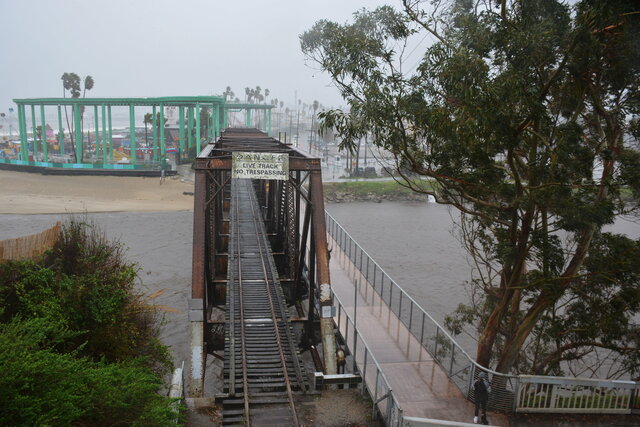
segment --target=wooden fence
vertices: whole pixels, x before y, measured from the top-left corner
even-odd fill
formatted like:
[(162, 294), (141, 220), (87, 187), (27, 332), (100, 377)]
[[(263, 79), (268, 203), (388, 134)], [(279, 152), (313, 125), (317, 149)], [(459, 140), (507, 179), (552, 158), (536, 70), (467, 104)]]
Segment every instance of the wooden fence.
[(0, 240), (0, 262), (11, 260), (19, 260), (34, 259), (41, 255), (47, 250), (53, 247), (59, 238), (61, 231), (61, 223), (59, 220), (54, 226), (39, 233), (12, 239)]

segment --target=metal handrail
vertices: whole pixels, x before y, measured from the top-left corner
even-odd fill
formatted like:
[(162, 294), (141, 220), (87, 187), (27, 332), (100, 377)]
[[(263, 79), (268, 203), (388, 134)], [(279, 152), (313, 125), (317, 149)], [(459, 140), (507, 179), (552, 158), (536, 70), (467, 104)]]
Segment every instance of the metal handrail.
[[(402, 415), (403, 411), (397, 399), (385, 374), (366, 341), (361, 335), (358, 335), (352, 318), (344, 307), (344, 305), (338, 296), (332, 292), (334, 301), (338, 306), (338, 313), (344, 312), (347, 321), (351, 324), (354, 331), (353, 339), (354, 343), (359, 339), (364, 347), (363, 366), (358, 368), (362, 374), (363, 393), (365, 387), (372, 398), (374, 407), (378, 407), (382, 414), (383, 412), (378, 406), (381, 402), (390, 397), (392, 405), (387, 407), (386, 412), (386, 420), (388, 426), (398, 426), (402, 425)], [(375, 390), (372, 391), (366, 381), (367, 363), (373, 362), (376, 368)], [(385, 386), (387, 392), (383, 395), (379, 397), (377, 396), (378, 384), (380, 377)], [(394, 413), (393, 408), (397, 409), (397, 416), (395, 420), (392, 414)], [(354, 350), (353, 357), (357, 365), (357, 354)], [(339, 330), (341, 317), (339, 314), (337, 324)], [(348, 337), (344, 339), (348, 343)], [(348, 327), (346, 329), (348, 333)]]
[[(332, 237), (336, 237), (332, 230), (331, 224), (334, 225), (333, 229), (337, 228), (348, 237), (348, 238), (376, 267), (381, 273), (385, 275), (392, 284), (416, 307), (432, 322), (436, 325), (441, 334), (442, 334), (455, 345), (456, 348), (477, 368), (494, 375), (515, 378), (516, 376), (504, 374), (483, 367), (476, 362), (471, 357), (439, 323), (425, 310), (420, 306), (418, 302), (396, 283), (376, 261), (371, 257), (367, 251), (360, 246), (357, 242), (333, 217), (329, 212), (325, 211), (327, 229)], [(334, 238), (334, 240), (344, 250), (339, 241)], [(403, 323), (405, 323), (401, 316), (398, 316)]]
[[(387, 274), (384, 270), (329, 213), (325, 212), (327, 231), (353, 266), (365, 278), (367, 285), (372, 288), (423, 347), (443, 369), (447, 375), (468, 399), (474, 401), (473, 382), (480, 372), (487, 373), (496, 386), (489, 401), (490, 408), (511, 412), (517, 411), (522, 412), (585, 412), (614, 413), (631, 412), (631, 407), (640, 406), (640, 383), (634, 383), (635, 389), (627, 381), (607, 380), (595, 380), (585, 383), (585, 378), (533, 377), (503, 374), (483, 367), (476, 362), (432, 316), (428, 313)], [(564, 393), (575, 393), (575, 389), (585, 393), (608, 393), (609, 397), (606, 403), (615, 402), (606, 407), (603, 399), (589, 401), (598, 407), (586, 408), (584, 401), (575, 402), (565, 399), (562, 403), (562, 407), (551, 402), (551, 398), (542, 398), (531, 399), (530, 395), (537, 386), (538, 391), (543, 387), (547, 396), (554, 396)], [(416, 315), (422, 318), (417, 332), (413, 321)], [(436, 329), (430, 338), (425, 328)], [(623, 393), (627, 396), (622, 400), (616, 398)], [(373, 264), (373, 278), (368, 274)], [(377, 286), (378, 271), (381, 285)], [(434, 343), (430, 349), (429, 343), (430, 339)], [(385, 290), (385, 280), (389, 284)], [(396, 291), (395, 299), (393, 293), (394, 287)], [(535, 408), (530, 403), (535, 401)], [(362, 269), (366, 261), (366, 269)]]

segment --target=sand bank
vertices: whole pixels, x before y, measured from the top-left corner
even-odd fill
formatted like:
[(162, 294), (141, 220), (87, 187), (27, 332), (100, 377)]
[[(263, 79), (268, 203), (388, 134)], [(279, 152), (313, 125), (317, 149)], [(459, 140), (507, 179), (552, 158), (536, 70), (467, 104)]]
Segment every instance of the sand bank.
[(161, 185), (159, 178), (101, 176), (63, 176), (7, 171), (0, 170), (0, 214), (40, 214), (88, 212), (117, 212), (122, 211), (141, 212), (193, 210), (193, 196), (182, 194), (186, 192), (193, 192), (193, 182), (186, 182), (179, 176), (167, 177)]

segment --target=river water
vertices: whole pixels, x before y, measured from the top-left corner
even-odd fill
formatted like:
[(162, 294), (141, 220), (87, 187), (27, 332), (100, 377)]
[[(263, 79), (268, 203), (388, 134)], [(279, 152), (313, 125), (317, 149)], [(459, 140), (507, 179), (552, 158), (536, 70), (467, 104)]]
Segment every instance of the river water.
[[(338, 204), (328, 204), (327, 209), (396, 282), (439, 322), (459, 304), (470, 300), (464, 284), (471, 278), (472, 268), (458, 239), (454, 227), (455, 212), (444, 206), (432, 203), (368, 202), (354, 202)], [(103, 230), (109, 238), (121, 241), (128, 248), (127, 257), (139, 265), (139, 289), (147, 295), (163, 289), (165, 291), (152, 302), (167, 307), (164, 312), (165, 321), (162, 332), (162, 340), (172, 348), (174, 360), (178, 364), (188, 359), (188, 340), (187, 301), (191, 289), (192, 211), (175, 212), (133, 213), (103, 213), (87, 214), (87, 218)], [(39, 232), (52, 225), (65, 215), (0, 215), (0, 240)], [(613, 231), (625, 233), (634, 238), (640, 237), (640, 224), (621, 219), (612, 227)], [(465, 349), (473, 351), (473, 342), (467, 337), (463, 340)]]

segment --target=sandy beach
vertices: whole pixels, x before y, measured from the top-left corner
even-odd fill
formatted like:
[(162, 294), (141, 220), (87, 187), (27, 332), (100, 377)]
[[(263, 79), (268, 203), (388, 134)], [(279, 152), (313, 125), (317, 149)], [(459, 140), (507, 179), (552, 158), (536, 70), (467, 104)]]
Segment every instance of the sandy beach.
[(72, 176), (48, 175), (0, 170), (0, 214), (38, 214), (96, 212), (137, 212), (180, 211), (193, 209), (193, 195), (183, 193), (193, 193), (193, 182), (178, 176), (167, 177), (161, 185), (159, 178), (104, 176)]

